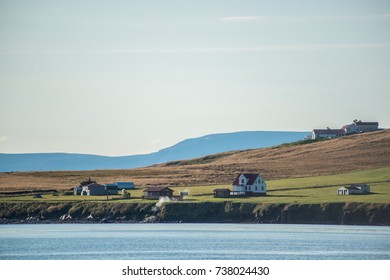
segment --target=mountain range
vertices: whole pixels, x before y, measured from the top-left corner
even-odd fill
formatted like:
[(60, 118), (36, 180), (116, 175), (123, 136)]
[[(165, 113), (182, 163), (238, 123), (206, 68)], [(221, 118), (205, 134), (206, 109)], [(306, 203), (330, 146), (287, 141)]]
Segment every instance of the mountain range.
[(212, 154), (236, 150), (244, 150), (268, 147), (301, 140), (309, 133), (307, 132), (267, 131), (245, 131), (240, 132), (213, 134), (203, 136), (182, 141), (172, 146), (153, 153), (147, 154), (114, 157), (83, 154), (59, 153), (41, 153), (19, 154), (0, 154), (0, 172), (23, 171), (45, 171), (68, 170), (86, 170), (109, 169), (124, 169), (148, 166), (172, 161), (192, 159)]

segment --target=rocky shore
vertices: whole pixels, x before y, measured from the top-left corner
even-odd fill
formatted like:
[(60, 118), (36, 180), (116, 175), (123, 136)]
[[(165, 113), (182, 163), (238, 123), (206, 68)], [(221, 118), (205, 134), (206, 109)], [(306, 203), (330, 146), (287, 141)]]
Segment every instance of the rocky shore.
[(184, 202), (152, 203), (112, 203), (90, 202), (66, 202), (56, 203), (34, 202), (22, 202), (18, 203), (0, 203), (0, 224), (15, 223), (173, 223), (177, 222), (190, 223), (269, 223), (292, 224), (334, 224), (357, 225), (390, 225), (390, 204), (348, 203), (300, 204), (275, 204), (220, 202), (188, 203)]

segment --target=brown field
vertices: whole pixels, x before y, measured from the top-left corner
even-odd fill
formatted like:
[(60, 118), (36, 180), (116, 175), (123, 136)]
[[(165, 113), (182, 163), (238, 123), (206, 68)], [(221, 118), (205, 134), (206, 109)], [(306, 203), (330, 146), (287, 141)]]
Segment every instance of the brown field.
[(68, 171), (38, 172), (26, 172), (0, 173), (0, 192), (25, 190), (48, 189), (66, 190), (78, 185), (80, 181), (90, 177), (100, 183), (106, 183), (118, 181), (133, 181), (138, 187), (152, 185), (189, 186), (200, 185), (229, 184), (238, 172), (260, 172), (266, 180), (338, 174), (352, 171), (365, 170), (390, 166), (390, 129), (376, 132), (354, 135), (341, 138), (299, 145), (285, 145), (269, 148), (229, 152), (186, 161), (179, 161), (143, 168), (123, 170)]

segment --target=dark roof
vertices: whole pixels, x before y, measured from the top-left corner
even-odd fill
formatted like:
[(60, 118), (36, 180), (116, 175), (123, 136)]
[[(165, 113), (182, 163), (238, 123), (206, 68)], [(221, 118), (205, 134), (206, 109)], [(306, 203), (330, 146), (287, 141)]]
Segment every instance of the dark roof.
[(94, 188), (106, 188), (104, 187), (106, 186), (95, 183), (91, 183), (93, 184), (90, 184), (86, 186), (83, 187), (88, 187), (89, 189)]
[(255, 181), (259, 175), (259, 173), (243, 173), (239, 174), (236, 178), (233, 183), (233, 185), (238, 185), (236, 186), (240, 185), (239, 178), (239, 177), (243, 174), (246, 179), (248, 180), (247, 185), (253, 185)]
[(350, 187), (360, 187), (367, 186), (367, 184), (354, 184), (350, 185)]
[(367, 184), (353, 184), (351, 185), (343, 186), (344, 188), (349, 189), (360, 190), (360, 186), (361, 187), (367, 186)]
[(85, 186), (89, 185), (93, 183), (98, 183), (96, 181), (92, 180), (90, 179), (92, 178), (88, 178), (87, 180), (80, 182), (80, 186)]
[(218, 189), (214, 189), (214, 192), (229, 192), (232, 190), (228, 189), (224, 189), (220, 188)]
[(146, 189), (143, 191), (152, 192), (159, 192), (165, 189), (167, 189), (171, 191), (173, 191), (173, 190), (167, 187), (150, 187)]
[(346, 134), (346, 133), (345, 129), (313, 129), (313, 132), (316, 134)]
[(377, 122), (362, 122), (361, 120), (355, 123), (358, 125), (379, 125), (379, 123)]

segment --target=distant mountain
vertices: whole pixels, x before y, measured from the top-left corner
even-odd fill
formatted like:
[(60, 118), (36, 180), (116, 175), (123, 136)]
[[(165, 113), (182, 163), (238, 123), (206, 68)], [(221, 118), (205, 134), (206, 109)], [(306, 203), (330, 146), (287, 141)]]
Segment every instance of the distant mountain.
[(292, 142), (303, 139), (308, 133), (304, 132), (268, 131), (249, 131), (247, 132), (242, 132), (215, 134), (208, 135), (201, 137), (184, 140), (172, 146), (150, 154), (113, 157), (82, 154), (54, 153), (14, 154), (0, 154), (0, 172), (19, 171), (44, 171), (67, 170), (84, 170), (107, 169), (125, 169), (130, 168), (143, 167), (155, 164), (178, 160), (183, 160), (195, 158), (217, 153), (235, 150), (241, 150), (261, 148)]

